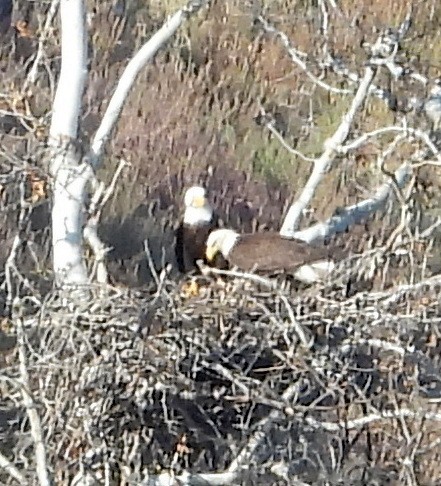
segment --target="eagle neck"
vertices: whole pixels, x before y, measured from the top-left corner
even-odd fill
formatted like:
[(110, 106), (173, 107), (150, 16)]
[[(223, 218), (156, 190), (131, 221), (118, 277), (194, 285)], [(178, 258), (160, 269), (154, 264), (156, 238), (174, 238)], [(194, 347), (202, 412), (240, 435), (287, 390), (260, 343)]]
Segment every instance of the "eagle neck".
[(203, 225), (212, 222), (213, 212), (210, 207), (203, 207), (199, 208), (187, 207), (184, 214), (184, 223), (193, 226)]
[(236, 232), (231, 232), (226, 235), (222, 242), (221, 252), (224, 258), (228, 258), (229, 255), (233, 248), (236, 244), (239, 238), (239, 234), (235, 233)]

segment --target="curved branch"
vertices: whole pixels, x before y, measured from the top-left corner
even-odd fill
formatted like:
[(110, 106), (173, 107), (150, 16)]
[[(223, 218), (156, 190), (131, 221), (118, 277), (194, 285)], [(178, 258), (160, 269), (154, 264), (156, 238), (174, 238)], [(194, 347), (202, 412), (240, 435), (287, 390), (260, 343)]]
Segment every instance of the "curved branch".
[(142, 68), (155, 56), (158, 51), (172, 36), (187, 18), (197, 12), (201, 7), (209, 2), (209, 0), (199, 1), (190, 1), (187, 6), (181, 9), (168, 19), (165, 23), (135, 55), (130, 61), (124, 71), (120, 79), (108, 106), (100, 126), (97, 131), (93, 140), (89, 156), (92, 165), (95, 169), (99, 166), (104, 147), (110, 136), (117, 122), (128, 94), (135, 81), (137, 76)]
[(338, 215), (334, 215), (324, 223), (320, 223), (301, 231), (294, 232), (292, 236), (310, 243), (320, 241), (334, 234), (343, 232), (350, 226), (358, 223), (369, 215), (383, 207), (391, 195), (393, 187), (402, 188), (407, 182), (412, 172), (412, 168), (409, 164), (405, 163), (394, 173), (394, 180), (390, 179), (378, 188), (376, 192), (372, 197), (354, 205), (341, 210)]
[(441, 161), (441, 155), (435, 144), (431, 140), (429, 135), (422, 130), (409, 127), (395, 126), (391, 126), (387, 127), (383, 127), (364, 134), (358, 138), (345, 145), (340, 146), (338, 150), (342, 153), (345, 154), (352, 150), (356, 149), (368, 142), (369, 139), (388, 133), (401, 133), (405, 135), (411, 135), (416, 138), (421, 140), (438, 160)]
[(273, 27), (264, 17), (260, 16), (256, 19), (260, 22), (265, 32), (273, 34), (280, 39), (287, 51), (292, 61), (302, 69), (313, 83), (330, 92), (340, 94), (350, 94), (353, 92), (348, 89), (344, 89), (336, 88), (324, 82), (312, 73), (308, 68), (306, 62), (301, 59), (301, 55), (292, 45), (287, 35)]
[(339, 126), (333, 135), (325, 142), (323, 154), (315, 161), (314, 168), (299, 198), (290, 208), (286, 216), (279, 234), (289, 237), (292, 237), (298, 225), (299, 220), (302, 213), (311, 200), (317, 187), (337, 156), (339, 148), (349, 135), (350, 129), (356, 114), (363, 104), (369, 93), (369, 89), (375, 74), (374, 68), (367, 67), (356, 94), (348, 111), (344, 116)]

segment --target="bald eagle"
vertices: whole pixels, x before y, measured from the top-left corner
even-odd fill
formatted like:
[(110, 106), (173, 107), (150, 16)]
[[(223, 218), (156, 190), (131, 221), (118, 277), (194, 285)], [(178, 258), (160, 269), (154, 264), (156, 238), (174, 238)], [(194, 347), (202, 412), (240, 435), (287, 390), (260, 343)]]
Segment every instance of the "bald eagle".
[(219, 253), (229, 262), (231, 266), (235, 266), (244, 271), (253, 271), (270, 274), (287, 273), (304, 282), (311, 283), (322, 279), (334, 269), (335, 264), (330, 255), (329, 249), (325, 246), (317, 247), (300, 240), (284, 238), (278, 232), (267, 232), (251, 234), (240, 234), (230, 229), (220, 229), (211, 232), (207, 240), (206, 251), (206, 258), (209, 263)]
[(200, 259), (205, 260), (205, 249), (208, 236), (216, 227), (213, 209), (207, 200), (206, 191), (203, 187), (197, 186), (193, 186), (188, 189), (185, 194), (184, 199), (185, 210), (183, 219), (176, 232), (176, 258), (178, 269), (181, 273), (186, 273), (198, 269), (196, 262)]

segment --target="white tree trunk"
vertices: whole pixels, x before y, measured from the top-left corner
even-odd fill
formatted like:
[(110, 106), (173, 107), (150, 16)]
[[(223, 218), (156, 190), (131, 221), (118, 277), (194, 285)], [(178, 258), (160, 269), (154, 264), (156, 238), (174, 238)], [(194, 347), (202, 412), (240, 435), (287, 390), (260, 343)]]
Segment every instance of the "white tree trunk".
[(91, 149), (84, 163), (75, 147), (86, 74), (86, 37), (84, 5), (82, 0), (61, 0), (60, 6), (62, 41), (62, 61), (60, 77), (54, 102), (50, 136), (50, 143), (52, 148), (51, 173), (53, 180), (53, 204), (52, 215), (53, 263), (56, 282), (63, 285), (88, 283), (88, 276), (83, 254), (83, 214), (87, 183), (92, 177), (92, 167), (96, 168), (99, 164), (105, 145), (119, 117), (124, 103), (137, 75), (142, 68), (170, 38), (187, 18), (196, 13), (209, 0), (191, 0), (165, 23), (140, 50), (129, 63), (122, 76), (112, 97), (101, 124), (94, 138)]
[(60, 8), (62, 41), (62, 56), (60, 76), (54, 102), (50, 133), (50, 145), (52, 150), (50, 170), (53, 180), (52, 236), (53, 250), (53, 263), (56, 283), (61, 284), (87, 284), (87, 272), (83, 256), (82, 240), (83, 212), (86, 184), (90, 174), (90, 169), (80, 163), (80, 157), (75, 147), (77, 138), (79, 118), (81, 113), (81, 104), (86, 74), (86, 47), (85, 14), (83, 0), (61, 0)]

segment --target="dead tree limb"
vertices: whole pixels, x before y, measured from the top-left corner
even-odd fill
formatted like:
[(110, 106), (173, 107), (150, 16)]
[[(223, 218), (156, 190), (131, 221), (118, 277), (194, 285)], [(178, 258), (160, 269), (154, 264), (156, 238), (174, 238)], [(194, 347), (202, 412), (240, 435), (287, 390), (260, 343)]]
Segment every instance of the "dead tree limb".
[(46, 447), (44, 441), (44, 435), (39, 415), (37, 411), (37, 407), (30, 390), (30, 383), (27, 366), (26, 347), (21, 304), (20, 300), (16, 298), (13, 305), (13, 319), (16, 325), (17, 331), (17, 341), (19, 357), (19, 371), (22, 384), (21, 391), (23, 401), (29, 421), (31, 430), (31, 435), (33, 440), (36, 470), (40, 486), (51, 486), (52, 482), (50, 478), (46, 455)]
[(347, 113), (343, 117), (342, 121), (332, 137), (325, 141), (323, 154), (315, 161), (313, 170), (299, 198), (289, 209), (282, 226), (280, 232), (283, 236), (292, 237), (297, 228), (303, 211), (310, 202), (314, 195), (316, 189), (338, 155), (339, 148), (347, 138), (356, 115), (364, 103), (369, 93), (369, 88), (375, 75), (375, 71), (372, 67), (368, 66), (362, 79), (356, 94)]

